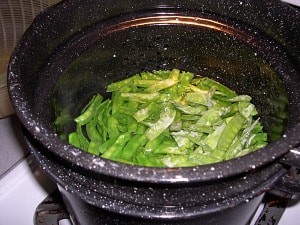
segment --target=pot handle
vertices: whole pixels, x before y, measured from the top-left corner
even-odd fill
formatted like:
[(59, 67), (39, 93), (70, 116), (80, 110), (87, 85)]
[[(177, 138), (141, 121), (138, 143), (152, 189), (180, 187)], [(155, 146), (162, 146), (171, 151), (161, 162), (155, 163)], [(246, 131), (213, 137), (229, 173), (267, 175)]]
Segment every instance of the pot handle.
[(294, 148), (292, 149), (279, 160), (280, 163), (291, 166), (295, 168), (300, 170), (300, 147), (296, 148)]
[(300, 194), (300, 147), (298, 147), (292, 149), (279, 160), (279, 163), (289, 166), (290, 168), (287, 174), (286, 174), (275, 184), (275, 188), (286, 192), (292, 194)]

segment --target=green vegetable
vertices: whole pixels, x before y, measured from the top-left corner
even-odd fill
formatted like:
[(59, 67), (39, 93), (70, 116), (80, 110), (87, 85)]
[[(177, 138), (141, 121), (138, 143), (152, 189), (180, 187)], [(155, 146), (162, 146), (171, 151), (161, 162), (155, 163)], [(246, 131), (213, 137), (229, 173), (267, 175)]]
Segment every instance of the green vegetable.
[(195, 77), (191, 72), (185, 72), (176, 69), (169, 71), (143, 72), (108, 85), (107, 92), (112, 92), (112, 98), (104, 101), (101, 95), (95, 95), (83, 110), (79, 116), (75, 118), (76, 130), (68, 135), (69, 143), (90, 153), (119, 162), (143, 166), (162, 167), (179, 167), (209, 164), (227, 160), (247, 154), (267, 145), (267, 134), (263, 132), (263, 128), (257, 117), (258, 112), (251, 102), (251, 97), (247, 95), (239, 95), (219, 82), (206, 77)]
[(104, 152), (101, 156), (105, 158), (113, 159), (117, 158), (122, 151), (122, 150), (128, 141), (130, 140), (131, 134), (127, 132), (128, 133), (120, 134), (112, 145), (106, 150)]
[(144, 146), (147, 142), (148, 141), (146, 136), (142, 134), (137, 134), (133, 136), (131, 140), (129, 140), (125, 147), (123, 149), (121, 153), (121, 154), (120, 158), (124, 160), (131, 161), (132, 161), (134, 156), (140, 147)]
[(83, 125), (87, 123), (93, 118), (97, 105), (101, 103), (103, 98), (101, 95), (95, 95), (97, 96), (93, 96), (93, 97), (84, 110), (83, 108), (83, 113), (79, 116), (76, 119), (75, 117), (75, 122), (79, 124), (79, 125)]
[(167, 107), (165, 107), (160, 113), (160, 118), (146, 130), (145, 134), (148, 139), (151, 140), (155, 139), (157, 137), (163, 132), (171, 125), (174, 120), (176, 115), (176, 111), (174, 109)]

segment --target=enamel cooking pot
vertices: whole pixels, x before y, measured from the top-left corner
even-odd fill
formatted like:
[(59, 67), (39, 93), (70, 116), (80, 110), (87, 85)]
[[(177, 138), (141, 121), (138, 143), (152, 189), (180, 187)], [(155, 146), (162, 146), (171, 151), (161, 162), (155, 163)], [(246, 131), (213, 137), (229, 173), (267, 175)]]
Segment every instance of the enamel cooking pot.
[[(112, 224), (246, 224), (259, 204), (265, 192), (275, 187), (299, 194), (299, 178), (289, 176), (289, 170), (299, 168), (300, 100), (300, 15), (298, 10), (279, 1), (218, 1), (208, 0), (190, 1), (169, 0), (129, 1), (71, 0), (61, 2), (47, 9), (37, 17), (19, 42), (11, 58), (8, 73), (9, 93), (17, 115), (23, 126), (27, 145), (39, 164), (58, 185), (67, 202), (80, 201), (78, 214), (90, 206), (96, 214), (102, 212), (115, 215), (105, 218), (112, 218)], [(174, 68), (189, 71), (216, 79), (238, 93), (252, 96), (270, 141), (267, 146), (253, 153), (231, 160), (209, 165), (183, 168), (155, 168), (127, 165), (91, 155), (68, 144), (63, 137), (74, 129), (73, 119), (80, 113), (81, 109), (96, 92), (105, 95), (105, 87), (110, 83), (140, 72)], [(86, 214), (73, 219), (74, 224), (92, 224), (93, 216)], [(90, 222), (79, 222), (85, 219)]]

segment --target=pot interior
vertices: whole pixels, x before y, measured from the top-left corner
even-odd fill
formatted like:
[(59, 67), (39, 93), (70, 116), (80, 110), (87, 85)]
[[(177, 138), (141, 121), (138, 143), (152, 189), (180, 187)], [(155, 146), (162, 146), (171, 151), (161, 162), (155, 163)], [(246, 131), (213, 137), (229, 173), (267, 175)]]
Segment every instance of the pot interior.
[[(105, 91), (108, 84), (143, 71), (178, 69), (213, 78), (234, 90), (239, 94), (248, 94), (257, 108), (263, 125), (271, 143), (281, 139), (283, 133), (294, 128), (300, 122), (299, 110), (300, 86), (299, 73), (294, 56), (279, 42), (257, 27), (251, 25), (251, 18), (247, 18), (248, 22), (195, 7), (186, 11), (185, 7), (151, 7), (146, 9), (139, 5), (132, 6), (132, 10), (116, 13), (109, 16), (97, 19), (97, 11), (86, 4), (86, 10), (75, 7), (80, 1), (72, 3), (67, 1), (52, 8), (53, 12), (57, 13), (58, 17), (50, 17), (46, 14), (42, 15), (28, 31), (18, 47), (10, 63), (10, 92), (14, 103), (23, 124), (43, 145), (61, 157), (81, 167), (101, 172), (107, 175), (132, 179), (149, 179), (153, 182), (166, 181), (181, 182), (184, 176), (189, 176), (188, 180), (207, 179), (215, 179), (217, 174), (232, 174), (251, 169), (275, 158), (287, 151), (287, 145), (281, 141), (277, 146), (282, 144), (284, 148), (278, 153), (272, 149), (275, 145), (268, 145), (263, 153), (257, 153), (243, 163), (238, 160), (227, 164), (222, 163), (213, 169), (203, 166), (196, 169), (180, 169), (172, 174), (163, 169), (155, 171), (140, 167), (134, 176), (126, 174), (126, 170), (133, 172), (135, 167), (128, 166), (120, 171), (116, 169), (118, 163), (111, 163), (78, 150), (56, 136), (64, 138), (75, 129), (74, 119), (94, 94), (99, 93), (109, 98)], [(66, 14), (68, 3), (73, 11), (71, 18), (64, 23), (60, 22)], [(88, 16), (83, 20), (76, 20), (80, 12)], [(88, 8), (92, 14), (85, 14)], [(233, 162), (240, 167), (231, 166)], [(211, 177), (204, 175), (208, 171)], [(176, 178), (177, 171), (181, 178)], [(63, 26), (58, 29), (57, 24)], [(91, 162), (97, 163), (91, 166)]]
[[(239, 94), (249, 94), (257, 108), (266, 132), (268, 133), (269, 141), (274, 141), (280, 137), (288, 124), (289, 110), (287, 93), (283, 84), (282, 77), (290, 73), (291, 64), (286, 56), (278, 54), (278, 45), (254, 29), (243, 24), (235, 25), (229, 23), (224, 19), (201, 13), (187, 14), (174, 10), (166, 14), (166, 9), (162, 12), (158, 10), (150, 13), (138, 12), (133, 15), (127, 15), (111, 19), (92, 26), (68, 40), (50, 60), (50, 62), (41, 75), (39, 90), (51, 93), (51, 110), (47, 115), (56, 132), (62, 137), (75, 130), (73, 119), (77, 116), (94, 94), (99, 93), (107, 98), (111, 97), (105, 91), (108, 84), (143, 71), (179, 69), (215, 79), (234, 90)], [(36, 107), (44, 110), (45, 100), (44, 95), (39, 95), (42, 97), (37, 99)], [(278, 67), (282, 61), (286, 62), (279, 75)], [(47, 82), (48, 78), (52, 79)]]

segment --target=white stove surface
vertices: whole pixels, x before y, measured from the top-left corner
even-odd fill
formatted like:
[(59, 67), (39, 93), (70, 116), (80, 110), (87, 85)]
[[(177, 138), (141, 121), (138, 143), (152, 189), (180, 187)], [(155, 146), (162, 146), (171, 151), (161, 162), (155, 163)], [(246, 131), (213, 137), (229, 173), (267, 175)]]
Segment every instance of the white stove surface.
[(47, 176), (38, 168), (31, 168), (33, 162), (31, 156), (30, 156), (23, 160), (12, 170), (3, 177), (0, 182), (0, 225), (33, 225), (34, 212), (39, 203), (50, 193), (55, 190), (55, 184), (51, 182)]
[[(56, 185), (50, 179), (36, 164), (32, 156), (28, 152), (25, 147), (22, 139), (22, 135), (18, 121), (15, 115), (4, 119), (0, 119), (0, 225), (34, 225), (34, 214), (37, 206), (50, 194), (56, 189)], [(65, 225), (66, 220), (61, 222), (60, 225)]]

